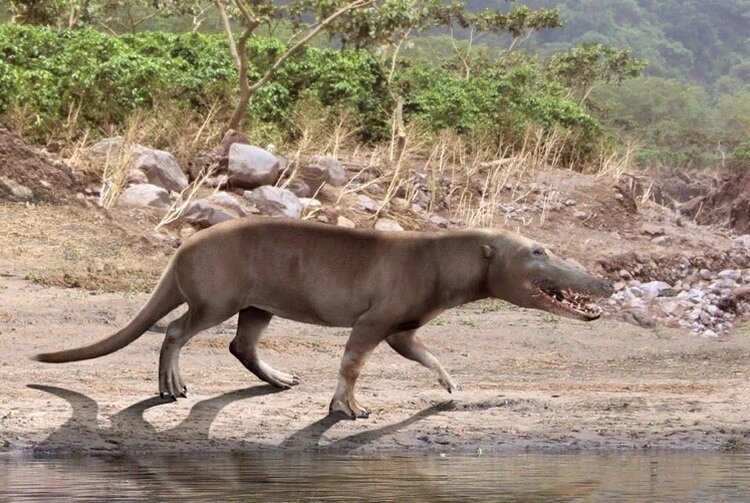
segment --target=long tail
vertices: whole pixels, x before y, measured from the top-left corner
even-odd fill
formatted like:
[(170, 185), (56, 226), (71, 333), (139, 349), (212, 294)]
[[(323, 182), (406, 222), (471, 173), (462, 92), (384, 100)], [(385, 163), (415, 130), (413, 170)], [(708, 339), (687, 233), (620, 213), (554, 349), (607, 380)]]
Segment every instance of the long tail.
[(160, 319), (184, 302), (175, 278), (173, 264), (171, 261), (166, 270), (146, 303), (136, 316), (123, 328), (106, 338), (85, 347), (50, 353), (37, 354), (33, 359), (41, 362), (60, 363), (90, 359), (100, 357), (114, 352), (128, 345), (136, 340)]

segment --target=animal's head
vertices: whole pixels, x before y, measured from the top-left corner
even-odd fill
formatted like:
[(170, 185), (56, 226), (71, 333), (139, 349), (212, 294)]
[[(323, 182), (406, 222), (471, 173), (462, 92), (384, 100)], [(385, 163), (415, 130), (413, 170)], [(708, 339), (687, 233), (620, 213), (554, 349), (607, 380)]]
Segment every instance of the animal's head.
[(599, 318), (602, 311), (595, 300), (610, 297), (614, 290), (612, 284), (605, 279), (595, 276), (576, 266), (559, 258), (541, 244), (516, 234), (509, 233), (497, 235), (487, 244), (482, 247), (482, 252), (489, 265), (487, 279), (487, 288), (491, 296), (502, 299), (522, 307), (538, 309), (580, 320), (591, 321)]

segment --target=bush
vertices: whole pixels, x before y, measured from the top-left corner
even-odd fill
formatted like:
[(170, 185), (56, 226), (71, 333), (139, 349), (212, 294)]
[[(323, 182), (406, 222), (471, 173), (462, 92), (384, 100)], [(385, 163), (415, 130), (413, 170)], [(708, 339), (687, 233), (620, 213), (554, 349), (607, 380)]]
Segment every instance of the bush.
[[(0, 25), (0, 113), (13, 103), (34, 114), (37, 133), (42, 140), (68, 121), (73, 110), (79, 126), (98, 130), (121, 125), (134, 111), (168, 103), (203, 114), (216, 103), (230, 110), (237, 93), (237, 74), (223, 35), (147, 32), (117, 37), (88, 28), (73, 31), (8, 24)], [(522, 138), (529, 125), (541, 126), (549, 130), (564, 128), (576, 139), (578, 152), (591, 152), (601, 131), (598, 124), (579, 105), (567, 99), (567, 89), (546, 76), (541, 64), (521, 58), (512, 64), (483, 64), (469, 80), (448, 68), (428, 62), (401, 62), (395, 81), (405, 99), (404, 120), (418, 122), (431, 131), (450, 129), (463, 134), (478, 133), (513, 140)], [(321, 113), (336, 116), (343, 113), (356, 125), (364, 140), (388, 139), (393, 104), (382, 70), (371, 54), (363, 50), (337, 50), (308, 47), (287, 61), (272, 81), (255, 95), (248, 111), (247, 123), (292, 135), (296, 134), (295, 111), (304, 95), (321, 105)], [(280, 40), (269, 38), (253, 38), (248, 43), (249, 78), (258, 78), (286, 48)]]

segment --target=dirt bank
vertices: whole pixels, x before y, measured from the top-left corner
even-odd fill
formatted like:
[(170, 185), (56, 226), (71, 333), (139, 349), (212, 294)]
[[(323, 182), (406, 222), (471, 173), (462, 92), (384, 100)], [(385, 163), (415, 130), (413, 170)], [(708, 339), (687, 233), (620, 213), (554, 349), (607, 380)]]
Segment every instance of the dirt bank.
[(645, 330), (610, 320), (585, 324), (487, 302), (452, 311), (423, 329), (424, 339), (464, 387), (464, 392), (449, 396), (426, 371), (382, 345), (369, 360), (359, 385), (359, 398), (375, 412), (369, 420), (338, 421), (325, 416), (347, 332), (275, 320), (263, 344), (264, 357), (274, 365), (299, 373), (302, 385), (280, 393), (258, 382), (226, 350), (236, 325), (232, 321), (196, 337), (183, 352), (182, 368), (190, 391), (190, 398), (167, 404), (155, 396), (157, 357), (162, 335), (151, 331), (125, 350), (99, 360), (63, 365), (45, 365), (27, 360), (37, 351), (75, 346), (98, 338), (124, 323), (146, 298), (143, 294), (98, 293), (36, 285), (12, 276), (0, 277), (0, 382), (0, 449), (6, 453), (32, 450), (106, 453), (156, 451), (332, 450), (337, 452), (482, 450), (486, 451), (668, 448), (673, 449), (743, 449), (750, 433), (749, 411), (750, 338), (744, 329), (722, 340), (706, 340), (672, 330)]

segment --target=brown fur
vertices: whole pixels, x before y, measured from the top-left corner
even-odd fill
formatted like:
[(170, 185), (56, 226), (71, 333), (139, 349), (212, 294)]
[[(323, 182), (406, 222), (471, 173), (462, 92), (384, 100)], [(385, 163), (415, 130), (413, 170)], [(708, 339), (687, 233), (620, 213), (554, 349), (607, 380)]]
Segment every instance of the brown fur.
[(384, 339), (399, 353), (432, 369), (448, 392), (461, 388), (414, 334), (417, 328), (448, 308), (490, 296), (506, 299), (519, 305), (555, 311), (535, 300), (536, 282), (553, 273), (579, 289), (612, 293), (608, 283), (570, 266), (550, 255), (542, 267), (531, 259), (530, 249), (540, 246), (516, 234), (502, 231), (475, 230), (429, 233), (385, 233), (280, 219), (252, 218), (227, 222), (195, 234), (178, 249), (146, 305), (127, 326), (106, 339), (82, 348), (38, 355), (39, 361), (60, 363), (99, 357), (118, 350), (138, 338), (159, 319), (184, 302), (188, 304), (188, 312), (170, 324), (160, 353), (159, 386), (162, 396), (184, 396), (186, 389), (179, 372), (179, 351), (197, 333), (240, 313), (237, 334), (230, 346), (231, 353), (260, 378), (278, 387), (289, 387), (299, 383), (296, 377), (274, 369), (257, 357), (257, 345), (262, 332), (273, 315), (322, 326), (353, 327), (341, 365), (339, 381), (330, 409), (355, 417), (366, 417), (370, 413), (357, 403), (352, 390), (367, 356)]

